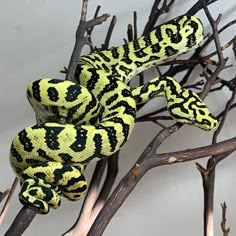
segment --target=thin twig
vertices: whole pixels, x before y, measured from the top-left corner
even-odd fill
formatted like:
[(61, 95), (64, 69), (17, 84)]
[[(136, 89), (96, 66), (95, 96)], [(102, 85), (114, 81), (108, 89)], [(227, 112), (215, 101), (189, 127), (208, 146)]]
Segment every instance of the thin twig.
[(159, 18), (162, 14), (167, 13), (174, 2), (174, 0), (171, 0), (167, 5), (167, 0), (164, 0), (162, 6), (159, 8), (158, 8), (161, 1), (159, 0), (155, 0), (154, 4), (153, 5), (152, 9), (150, 13), (148, 21), (145, 26), (142, 35), (144, 35), (151, 31), (153, 29)]
[[(203, 8), (201, 2), (202, 1), (199, 1), (189, 9), (185, 14), (186, 15), (194, 15)], [(219, 0), (208, 0), (206, 1), (207, 5), (209, 5)]]
[[(95, 51), (94, 50), (92, 46), (92, 41), (91, 37), (94, 27), (95, 26), (92, 27), (87, 29), (87, 36), (89, 43), (91, 46), (91, 52)], [(94, 14), (93, 20), (94, 18), (95, 20), (98, 16), (99, 12), (101, 8), (101, 7), (102, 6), (98, 5)]]
[[(192, 64), (197, 64), (201, 63), (212, 64), (212, 61), (208, 60), (212, 57), (218, 54), (218, 50), (215, 51), (206, 56), (197, 58), (195, 59), (176, 60), (167, 62), (165, 62), (159, 65), (169, 65), (188, 64), (188, 66)], [(236, 42), (236, 36), (235, 36), (228, 42), (224, 45), (225, 46), (220, 47), (220, 51), (222, 51), (226, 49), (232, 45), (232, 44)]]
[(115, 16), (113, 16), (109, 26), (105, 40), (103, 44), (102, 45), (102, 50), (105, 50), (109, 48), (109, 45), (111, 37), (112, 34), (117, 21), (117, 17)]
[(219, 125), (218, 126), (217, 130), (214, 132), (213, 139), (213, 143), (216, 143), (217, 138), (220, 132), (221, 132), (224, 125), (229, 111), (231, 106), (233, 103), (235, 99), (236, 87), (236, 81), (235, 79), (234, 88), (235, 89), (233, 89), (231, 97), (227, 103), (225, 108), (224, 110), (224, 114)]
[(144, 117), (138, 118), (136, 118), (136, 122), (143, 122), (150, 121), (154, 122), (152, 121), (165, 120), (173, 120), (173, 118), (169, 116), (148, 116), (149, 117), (146, 117), (142, 118)]
[(5, 197), (9, 194), (10, 190), (10, 189), (11, 188), (7, 189), (3, 192), (0, 192), (0, 204), (2, 202)]
[(15, 178), (11, 187), (11, 189), (5, 191), (4, 194), (7, 195), (8, 193), (8, 196), (3, 208), (0, 214), (0, 225), (1, 225), (6, 214), (10, 205), (11, 199), (12, 201), (13, 194), (15, 190), (18, 183), (18, 178)]
[[(222, 118), (224, 114), (224, 111), (223, 111), (219, 113), (216, 117), (218, 120)], [(230, 106), (229, 111), (230, 111), (235, 108), (236, 108), (236, 103), (234, 103)]]
[(235, 59), (236, 59), (236, 42), (234, 42), (233, 45), (233, 47), (232, 47)]
[(164, 125), (163, 124), (156, 120), (153, 120), (152, 122), (157, 125), (159, 125), (162, 129), (166, 129), (168, 127)]
[[(226, 86), (231, 92), (234, 88), (234, 83), (236, 79), (236, 77), (233, 78), (228, 81), (225, 81), (227, 80), (220, 78), (218, 75), (217, 80), (221, 85), (215, 88), (213, 88), (209, 91), (212, 92), (218, 91), (221, 90)], [(201, 63), (201, 65), (205, 74), (204, 75), (206, 78), (209, 75), (210, 76), (214, 75), (213, 74), (212, 70), (209, 68), (203, 63)]]
[(76, 39), (75, 44), (70, 60), (65, 80), (67, 80), (74, 81), (75, 71), (76, 71), (78, 59), (84, 45), (89, 43), (89, 42), (85, 36), (85, 32), (89, 29), (90, 29), (96, 25), (102, 24), (105, 20), (106, 21), (110, 14), (103, 14), (102, 16), (94, 18), (93, 20), (87, 21), (86, 20), (88, 0), (83, 0), (82, 11), (81, 17), (76, 33)]
[(154, 4), (153, 5), (150, 13), (149, 18), (145, 26), (143, 31), (143, 35), (144, 35), (149, 32), (151, 28), (153, 28), (155, 24), (157, 19), (156, 15), (158, 7), (161, 1), (162, 0), (155, 0)]
[(138, 32), (137, 27), (138, 29), (137, 24), (137, 13), (138, 12), (134, 11), (133, 16), (133, 22), (134, 30), (133, 35), (134, 39), (137, 39), (138, 37), (138, 35), (137, 30)]
[(221, 203), (222, 211), (222, 218), (221, 227), (223, 234), (223, 236), (228, 236), (230, 231), (230, 228), (226, 228), (226, 214), (227, 206), (225, 202), (222, 204)]
[(224, 58), (223, 55), (222, 51), (219, 37), (218, 28), (217, 28), (222, 16), (223, 15), (219, 14), (216, 20), (213, 19), (209, 11), (205, 0), (201, 0), (202, 3), (204, 11), (209, 21), (213, 31), (214, 39), (215, 44), (218, 56), (219, 61), (218, 66), (211, 77), (211, 79), (207, 81), (201, 94), (202, 99), (203, 98), (207, 97), (206, 96), (209, 92), (211, 88), (215, 83), (216, 79), (219, 74), (225, 67), (228, 58)]

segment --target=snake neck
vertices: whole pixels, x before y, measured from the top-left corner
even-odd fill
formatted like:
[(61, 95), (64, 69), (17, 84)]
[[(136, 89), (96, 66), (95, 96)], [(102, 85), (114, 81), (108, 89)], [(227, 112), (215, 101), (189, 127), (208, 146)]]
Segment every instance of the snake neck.
[(165, 98), (166, 96), (167, 102), (176, 101), (176, 98), (178, 98), (183, 95), (182, 94), (183, 90), (178, 82), (173, 79), (174, 78), (168, 77), (163, 76), (159, 78), (161, 79), (159, 80), (163, 81), (164, 84), (165, 82), (165, 90), (163, 91)]
[(132, 94), (137, 104), (140, 104), (148, 102), (151, 99), (155, 97), (165, 97), (168, 103), (172, 101), (176, 98), (180, 96), (183, 90), (177, 81), (170, 77), (160, 76), (162, 77), (158, 77), (151, 80), (147, 83), (143, 85), (136, 88), (132, 89)]

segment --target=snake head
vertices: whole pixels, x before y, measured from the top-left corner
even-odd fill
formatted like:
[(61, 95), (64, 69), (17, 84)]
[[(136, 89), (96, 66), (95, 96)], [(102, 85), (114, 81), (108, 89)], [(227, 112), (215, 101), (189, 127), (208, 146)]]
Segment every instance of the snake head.
[(170, 114), (175, 120), (181, 123), (187, 124), (195, 126), (204, 130), (210, 130), (214, 129), (217, 124), (217, 120), (210, 112), (207, 107), (197, 94), (191, 90), (183, 89), (182, 92), (177, 95), (175, 95), (175, 99), (170, 100), (168, 101), (168, 105), (167, 107)]

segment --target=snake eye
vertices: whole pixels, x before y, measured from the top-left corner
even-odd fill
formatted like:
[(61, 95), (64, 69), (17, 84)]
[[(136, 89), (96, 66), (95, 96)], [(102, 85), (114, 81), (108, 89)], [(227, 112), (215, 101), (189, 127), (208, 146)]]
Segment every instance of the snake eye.
[(193, 117), (190, 117), (189, 120), (191, 123), (192, 124), (197, 120)]
[(211, 122), (207, 120), (203, 120), (203, 124), (210, 125), (211, 123)]

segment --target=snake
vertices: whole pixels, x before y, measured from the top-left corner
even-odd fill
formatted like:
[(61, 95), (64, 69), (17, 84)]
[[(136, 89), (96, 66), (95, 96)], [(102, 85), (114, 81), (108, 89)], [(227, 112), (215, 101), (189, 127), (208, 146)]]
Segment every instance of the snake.
[(25, 128), (16, 135), (12, 142), (10, 150), (10, 163), (21, 184), (21, 189), (19, 195), (20, 202), (25, 205), (32, 205), (37, 208), (39, 214), (47, 214), (50, 208), (59, 208), (62, 196), (72, 201), (80, 200), (86, 192), (87, 184), (84, 173), (87, 164), (93, 161), (98, 161), (108, 157), (119, 150), (128, 140), (134, 127), (138, 104), (145, 103), (154, 97), (163, 96), (167, 102), (167, 109), (170, 115), (175, 121), (195, 126), (203, 130), (212, 130), (217, 124), (217, 120), (210, 112), (205, 104), (195, 92), (182, 87), (174, 78), (166, 76), (157, 77), (138, 87), (132, 88), (128, 85), (133, 77), (146, 69), (166, 61), (175, 59), (179, 55), (197, 48), (203, 39), (203, 23), (195, 16), (181, 16), (155, 28), (149, 33), (139, 38), (120, 46), (111, 48), (107, 50), (95, 52), (79, 57), (74, 81), (64, 81), (51, 78), (44, 78), (31, 82), (27, 89), (27, 97), (36, 114), (37, 123)]

